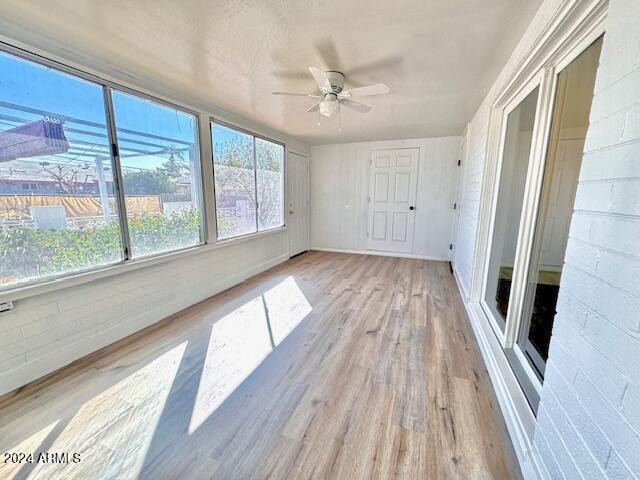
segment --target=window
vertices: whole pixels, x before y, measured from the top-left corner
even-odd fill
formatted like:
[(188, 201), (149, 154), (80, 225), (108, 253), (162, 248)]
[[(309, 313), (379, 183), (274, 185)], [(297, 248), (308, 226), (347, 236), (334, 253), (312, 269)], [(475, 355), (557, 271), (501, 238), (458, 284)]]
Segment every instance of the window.
[(203, 241), (200, 193), (201, 189), (196, 119), (193, 115), (118, 91), (112, 91), (112, 97), (127, 216), (128, 231), (131, 245), (131, 254), (133, 258), (194, 246)]
[[(0, 94), (0, 290), (33, 283), (46, 279), (98, 268), (128, 260), (197, 245), (204, 242), (201, 179), (197, 137), (197, 117), (187, 112), (116, 90), (96, 79), (88, 80), (0, 51), (0, 70), (3, 74)], [(112, 148), (115, 140), (119, 148)]]
[(216, 208), (218, 239), (226, 239), (279, 227), (284, 225), (284, 146), (219, 124), (212, 124), (212, 135)]
[(47, 278), (112, 264), (124, 259), (118, 215), (118, 203), (114, 197), (113, 180), (113, 166), (107, 132), (107, 123), (102, 86), (39, 65), (0, 51), (0, 70), (2, 74), (0, 99), (0, 288), (6, 288)]
[(258, 208), (258, 231), (279, 227), (284, 224), (283, 214), (284, 194), (284, 146), (256, 137), (255, 143), (257, 168), (256, 173)]
[(256, 232), (255, 167), (253, 136), (215, 124), (212, 129), (216, 210), (218, 239), (224, 239)]
[(506, 122), (506, 129), (497, 201), (485, 299), (500, 327), (504, 330), (511, 296), (511, 290), (519, 228), (530, 156), (539, 87), (537, 87), (508, 114)]

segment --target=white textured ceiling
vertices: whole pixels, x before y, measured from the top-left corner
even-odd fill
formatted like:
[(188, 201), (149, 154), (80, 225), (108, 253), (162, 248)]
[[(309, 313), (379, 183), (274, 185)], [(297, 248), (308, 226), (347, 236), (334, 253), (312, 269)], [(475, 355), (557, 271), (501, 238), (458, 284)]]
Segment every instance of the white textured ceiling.
[[(311, 144), (456, 135), (462, 132), (541, 2), (537, 0), (226, 0), (99, 0), (1, 0), (0, 13), (4, 22), (10, 21), (53, 38), (70, 48), (174, 89), (184, 91), (186, 95), (233, 112)], [(346, 87), (382, 82), (392, 89), (389, 95), (362, 99), (374, 109), (366, 115), (343, 109), (340, 132), (336, 119), (324, 120), (317, 126), (318, 115), (304, 112), (313, 99), (270, 95), (272, 91), (314, 92), (315, 84), (306, 67), (313, 65), (346, 73)]]

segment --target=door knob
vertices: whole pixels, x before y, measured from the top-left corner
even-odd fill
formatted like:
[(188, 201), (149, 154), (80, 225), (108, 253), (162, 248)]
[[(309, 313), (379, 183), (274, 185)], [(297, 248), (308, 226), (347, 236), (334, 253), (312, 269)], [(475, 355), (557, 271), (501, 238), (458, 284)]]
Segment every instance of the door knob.
[(415, 207), (414, 206), (410, 206), (409, 209), (411, 210), (415, 210)]
[(294, 214), (294, 210), (289, 210), (289, 214)]

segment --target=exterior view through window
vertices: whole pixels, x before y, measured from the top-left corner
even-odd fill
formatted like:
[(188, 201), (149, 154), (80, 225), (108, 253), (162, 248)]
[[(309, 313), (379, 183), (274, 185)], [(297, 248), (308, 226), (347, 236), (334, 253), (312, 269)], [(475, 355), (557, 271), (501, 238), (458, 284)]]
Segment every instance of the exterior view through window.
[(193, 246), (202, 242), (201, 225), (200, 176), (196, 121), (194, 116), (169, 107), (114, 90), (112, 96), (127, 215), (132, 257), (138, 257)]
[(284, 224), (283, 206), (284, 202), (284, 146), (219, 124), (212, 124), (212, 134), (216, 207), (218, 239), (226, 239), (279, 227)]
[[(0, 70), (3, 74), (0, 94), (0, 290), (49, 278), (92, 269), (138, 257), (196, 245), (202, 242), (201, 186), (195, 117), (187, 113), (118, 91), (108, 98), (110, 90), (98, 82), (89, 81), (0, 51)], [(113, 155), (110, 127), (116, 124), (120, 171)], [(112, 100), (115, 119), (110, 118), (106, 100)], [(120, 174), (123, 180), (123, 189), (115, 188)]]
[(118, 213), (118, 203), (114, 195), (113, 170), (102, 86), (0, 52), (0, 70), (2, 74), (0, 99), (0, 289), (44, 278), (106, 265), (122, 260), (122, 247)]
[(256, 157), (256, 175), (258, 210), (258, 231), (279, 227), (284, 224), (283, 212), (284, 192), (284, 146), (256, 137), (255, 141)]

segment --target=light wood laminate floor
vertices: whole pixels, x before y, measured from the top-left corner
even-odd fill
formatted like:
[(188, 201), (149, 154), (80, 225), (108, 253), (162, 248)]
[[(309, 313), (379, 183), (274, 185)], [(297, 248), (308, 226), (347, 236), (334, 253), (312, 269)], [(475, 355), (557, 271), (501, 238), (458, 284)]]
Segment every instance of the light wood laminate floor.
[(514, 453), (452, 275), (444, 262), (310, 251), (94, 354), (16, 392), (0, 398), (0, 452), (79, 452), (81, 461), (75, 464), (0, 464), (0, 478), (87, 479), (99, 478), (200, 479), (504, 479), (521, 478)]

